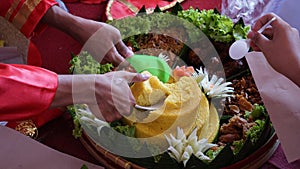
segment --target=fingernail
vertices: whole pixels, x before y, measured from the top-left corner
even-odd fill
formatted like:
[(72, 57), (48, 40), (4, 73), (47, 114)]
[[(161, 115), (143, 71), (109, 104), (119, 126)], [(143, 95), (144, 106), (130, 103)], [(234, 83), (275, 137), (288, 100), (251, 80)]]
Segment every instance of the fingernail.
[(128, 58), (133, 56), (134, 55), (133, 51), (129, 50), (127, 50), (126, 57)]
[(145, 79), (146, 80), (150, 78), (150, 75), (146, 74), (141, 74), (142, 79)]

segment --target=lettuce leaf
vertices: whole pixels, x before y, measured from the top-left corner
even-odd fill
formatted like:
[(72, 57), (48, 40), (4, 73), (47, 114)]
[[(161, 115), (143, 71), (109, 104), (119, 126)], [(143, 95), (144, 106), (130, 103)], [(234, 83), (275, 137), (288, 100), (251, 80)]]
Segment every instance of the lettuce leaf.
[(255, 121), (256, 125), (251, 128), (247, 131), (247, 137), (250, 138), (251, 141), (254, 145), (259, 139), (260, 135), (262, 132), (265, 126), (266, 121), (265, 120), (261, 120), (259, 119)]
[(70, 72), (74, 74), (102, 74), (108, 72), (109, 72), (113, 69), (113, 65), (110, 63), (105, 64), (101, 64), (94, 59), (88, 52), (84, 51), (78, 55), (73, 55), (73, 57), (70, 62), (71, 66), (69, 69)]
[(242, 24), (237, 24), (235, 25), (232, 20), (228, 17), (220, 14), (211, 9), (209, 10), (201, 10), (195, 9), (191, 7), (190, 9), (181, 11), (178, 12), (178, 16), (185, 19), (189, 21), (198, 27), (210, 38), (216, 41), (228, 43), (238, 39), (245, 38), (250, 28), (246, 26), (246, 27)]

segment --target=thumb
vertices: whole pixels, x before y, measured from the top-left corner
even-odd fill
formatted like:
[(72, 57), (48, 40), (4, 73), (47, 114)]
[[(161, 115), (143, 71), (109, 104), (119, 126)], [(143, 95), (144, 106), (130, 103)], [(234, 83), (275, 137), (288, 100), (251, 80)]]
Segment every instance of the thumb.
[(135, 73), (137, 74), (133, 77), (132, 82), (141, 82), (149, 79), (150, 75), (146, 74)]
[(116, 71), (116, 73), (117, 73), (115, 78), (121, 78), (127, 81), (128, 83), (133, 82), (141, 82), (146, 80), (149, 79), (150, 75), (138, 73), (129, 72), (125, 71)]
[(254, 43), (259, 49), (260, 47), (260, 50), (264, 51), (264, 49), (266, 49), (270, 40), (268, 38), (261, 34), (257, 32), (251, 32), (248, 34), (248, 38), (251, 39), (252, 43)]

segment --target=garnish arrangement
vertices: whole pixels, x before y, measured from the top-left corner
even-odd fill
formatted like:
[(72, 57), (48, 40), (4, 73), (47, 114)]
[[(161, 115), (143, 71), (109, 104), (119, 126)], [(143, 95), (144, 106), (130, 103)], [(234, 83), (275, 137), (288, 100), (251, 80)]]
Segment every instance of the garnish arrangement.
[[(156, 56), (169, 64), (173, 74), (167, 82), (161, 82), (157, 77), (146, 71), (140, 73), (148, 73), (151, 77), (145, 82), (134, 83), (131, 87), (132, 92), (137, 102), (146, 105), (157, 102), (166, 97), (163, 107), (151, 112), (133, 111), (132, 115), (116, 122), (108, 123), (97, 119), (89, 110), (86, 105), (75, 105), (67, 107), (74, 120), (74, 137), (82, 137), (83, 128), (93, 132), (94, 140), (98, 140), (105, 149), (113, 148), (123, 150), (124, 148), (135, 153), (146, 152), (154, 156), (139, 158), (135, 158), (122, 156), (118, 157), (143, 168), (170, 168), (174, 169), (189, 168), (222, 168), (238, 162), (254, 152), (268, 141), (274, 132), (270, 121), (245, 60), (234, 61), (229, 59), (226, 49), (234, 40), (244, 38), (249, 30), (241, 20), (237, 23), (233, 23), (228, 17), (220, 15), (216, 10), (200, 10), (191, 8), (183, 11), (179, 4), (169, 13), (188, 21), (200, 29), (209, 38), (219, 54), (221, 58), (209, 58), (211, 64), (206, 65), (201, 62), (211, 55), (203, 51), (201, 59), (195, 53), (196, 48), (188, 47), (182, 42), (163, 34), (155, 34), (152, 30), (166, 30), (170, 33), (186, 35), (192, 42), (197, 33), (189, 34), (188, 25), (183, 25), (184, 29), (172, 26), (173, 18), (161, 15), (164, 22), (153, 24), (154, 20), (150, 17), (144, 18), (137, 15), (132, 24), (129, 18), (110, 23), (126, 34), (123, 41), (131, 46), (136, 53), (142, 50), (142, 54)], [(70, 71), (74, 73), (104, 73), (113, 70), (112, 64), (100, 65), (86, 51), (72, 58)], [(215, 62), (222, 62), (225, 70), (225, 77), (221, 75), (211, 66)], [(157, 143), (156, 138), (150, 142), (139, 142), (136, 138), (146, 138), (156, 136), (165, 141)], [(188, 66), (176, 66), (176, 56), (186, 62)], [(167, 150), (161, 153), (157, 153), (163, 144), (167, 144)], [(178, 126), (166, 134), (165, 132), (171, 124)], [(188, 122), (188, 118), (193, 118), (193, 123)], [(117, 133), (128, 137), (122, 138)], [(156, 8), (155, 12), (162, 12)], [(155, 119), (148, 122), (144, 122), (150, 119)], [(221, 106), (214, 105), (218, 102)], [(155, 118), (158, 113), (160, 118)], [(121, 139), (122, 145), (118, 144)]]

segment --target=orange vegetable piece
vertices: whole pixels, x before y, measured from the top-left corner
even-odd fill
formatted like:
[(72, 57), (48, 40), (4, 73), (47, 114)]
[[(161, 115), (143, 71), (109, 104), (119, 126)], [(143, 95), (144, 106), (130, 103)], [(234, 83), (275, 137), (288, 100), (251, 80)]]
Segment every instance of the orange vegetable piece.
[(173, 71), (173, 75), (174, 79), (178, 80), (180, 77), (187, 76), (189, 77), (190, 76), (195, 72), (194, 68), (191, 66), (185, 67), (187, 66), (180, 66), (182, 67), (177, 66)]

